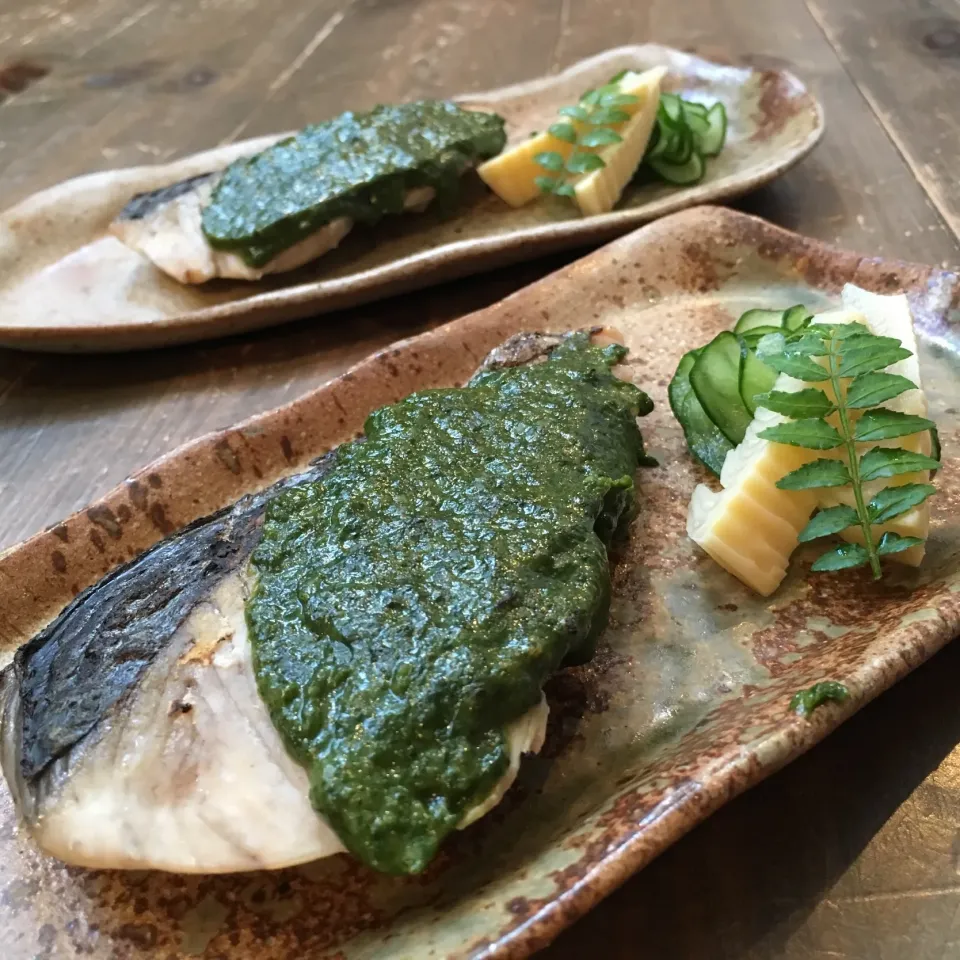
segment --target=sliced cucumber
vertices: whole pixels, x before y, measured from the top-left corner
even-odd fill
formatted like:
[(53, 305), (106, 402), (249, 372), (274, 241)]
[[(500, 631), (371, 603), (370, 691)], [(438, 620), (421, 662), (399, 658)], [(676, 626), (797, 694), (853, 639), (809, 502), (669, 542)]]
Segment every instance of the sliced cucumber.
[(688, 447), (697, 459), (718, 477), (726, 455), (734, 447), (707, 415), (699, 401), (690, 382), (690, 373), (701, 350), (695, 350), (684, 355), (668, 388), (668, 395), (671, 408), (683, 430)]
[(658, 113), (660, 119), (672, 128), (676, 129), (682, 125), (682, 115), (683, 111), (681, 98), (677, 94), (662, 93), (660, 99)]
[(727, 116), (725, 106), (721, 103), (716, 103), (707, 111), (706, 116), (709, 126), (706, 132), (701, 134), (699, 147), (704, 156), (713, 157), (719, 154), (725, 143), (727, 131)]
[(688, 160), (682, 164), (669, 163), (664, 157), (655, 158), (648, 161), (648, 165), (665, 181), (674, 185), (689, 185), (697, 183), (701, 180), (704, 174), (705, 164), (701, 156), (694, 151), (690, 155)]
[(683, 117), (689, 129), (699, 138), (703, 137), (710, 129), (710, 122), (707, 116), (706, 108), (702, 108), (702, 113), (696, 109), (700, 105), (683, 101)]
[(804, 305), (796, 305), (783, 312), (782, 327), (791, 332), (795, 332), (808, 325), (813, 315)]
[(739, 386), (741, 398), (752, 417), (756, 414), (757, 406), (755, 400), (756, 396), (772, 390), (778, 375), (776, 371), (758, 358), (754, 350), (750, 349), (748, 343), (741, 338), (744, 345), (744, 357), (741, 369)]
[(694, 136), (688, 128), (682, 128), (678, 133), (677, 138), (672, 150), (664, 154), (662, 160), (667, 163), (674, 165), (683, 165), (689, 162), (691, 156), (694, 152), (695, 144)]
[(725, 331), (717, 336), (701, 350), (695, 361), (690, 374), (691, 385), (707, 415), (730, 442), (736, 445), (742, 441), (752, 417), (741, 396), (740, 385), (746, 349), (741, 339), (731, 332)]
[(662, 152), (666, 139), (658, 125), (654, 125), (653, 129), (644, 154), (644, 160), (648, 160), (650, 157), (658, 155)]
[(694, 150), (694, 138), (688, 129), (682, 127), (675, 130), (668, 128), (662, 128), (657, 143), (647, 156), (647, 159), (659, 159), (667, 163), (675, 165), (686, 163)]
[[(781, 328), (792, 333), (804, 328), (814, 316), (807, 308), (801, 305), (796, 305), (785, 310), (751, 309), (742, 314), (734, 328), (734, 332), (741, 335), (750, 334), (752, 339), (757, 339), (765, 333), (778, 332)], [(764, 331), (759, 336), (754, 333), (760, 330)]]
[(780, 329), (785, 311), (764, 309), (751, 309), (742, 314), (735, 326), (734, 333), (743, 334), (756, 328), (765, 327), (772, 328), (766, 332), (774, 332)]
[(705, 157), (716, 155), (722, 147), (726, 133), (726, 113), (721, 103), (709, 109), (701, 103), (685, 100), (675, 93), (662, 93), (658, 106), (655, 132), (651, 138), (651, 144), (644, 156), (644, 165), (672, 185), (684, 186), (696, 184), (703, 178), (706, 168)]
[(654, 127), (651, 142), (645, 153), (644, 160), (648, 160), (662, 155), (670, 149), (671, 143), (671, 139), (674, 135), (666, 129), (658, 125)]
[(757, 345), (764, 336), (773, 333), (782, 333), (781, 328), (769, 326), (756, 327), (740, 335), (744, 340), (749, 348), (755, 350)]

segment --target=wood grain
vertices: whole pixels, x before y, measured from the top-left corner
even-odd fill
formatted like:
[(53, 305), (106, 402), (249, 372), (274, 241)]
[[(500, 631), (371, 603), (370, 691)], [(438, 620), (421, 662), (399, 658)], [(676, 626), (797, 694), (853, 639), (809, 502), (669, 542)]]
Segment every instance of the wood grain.
[[(931, 97), (931, 91), (951, 89), (956, 64), (948, 34), (957, 10), (943, 0), (926, 0), (917, 17), (893, 0), (756, 0), (637, 0), (631, 3), (600, 0), (289, 0), (281, 6), (249, 0), (5, 0), (0, 9), (0, 65), (25, 58), (51, 71), (0, 105), (0, 205), (6, 206), (41, 187), (82, 172), (169, 158), (236, 137), (295, 126), (350, 106), (367, 107), (376, 101), (487, 88), (552, 70), (610, 46), (653, 39), (716, 56), (787, 65), (811, 84), (826, 106), (828, 133), (818, 151), (781, 180), (745, 201), (743, 207), (794, 229), (868, 253), (929, 262), (960, 262), (957, 240), (935, 208), (956, 228), (957, 197), (951, 169), (960, 115), (955, 96)], [(553, 960), (579, 957), (760, 960), (841, 957), (856, 960), (937, 960), (960, 955), (957, 855), (960, 737), (950, 679), (960, 667), (960, 649), (952, 649), (913, 676), (808, 756), (717, 815), (602, 905), (543, 954)], [(388, 302), (231, 341), (120, 358), (52, 358), (0, 352), (0, 549), (64, 516), (182, 441), (294, 397), (382, 345), (495, 300), (564, 262), (556, 258)]]
[(32, 61), (53, 67), (50, 75), (4, 105), (0, 176), (3, 180), (5, 206), (45, 185), (85, 171), (160, 161), (228, 139), (249, 110), (302, 52), (304, 45), (341, 11), (340, 0), (289, 5), (284, 17), (264, 17), (264, 6), (255, 0), (206, 0), (202, 3), (148, 3), (134, 10), (123, 0), (104, 0), (92, 12), (98, 19), (127, 26), (96, 43), (87, 43), (70, 56), (63, 46), (71, 41), (70, 33), (49, 31), (30, 46)]
[(955, 87), (960, 77), (960, 6), (953, 0), (927, 0), (923, 3), (905, 3), (900, 0), (806, 0), (807, 5), (855, 83), (917, 180), (955, 234), (960, 230), (960, 188), (956, 173), (956, 160), (960, 152), (960, 122), (955, 106)]

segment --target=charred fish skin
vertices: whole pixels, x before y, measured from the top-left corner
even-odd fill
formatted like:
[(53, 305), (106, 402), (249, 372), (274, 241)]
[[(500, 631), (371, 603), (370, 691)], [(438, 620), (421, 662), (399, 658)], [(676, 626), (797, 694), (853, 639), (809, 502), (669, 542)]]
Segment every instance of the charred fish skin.
[(287, 251), (274, 261), (259, 268), (251, 268), (236, 254), (215, 250), (208, 242), (201, 228), (202, 210), (209, 203), (215, 185), (222, 175), (222, 171), (189, 179), (134, 198), (108, 228), (114, 237), (178, 282), (186, 284), (200, 284), (219, 278), (254, 281), (269, 273), (292, 269), (336, 246), (349, 230), (349, 224), (341, 223), (328, 225), (304, 243)]
[(186, 194), (196, 191), (203, 184), (212, 190), (222, 174), (221, 172), (210, 172), (191, 177), (154, 190), (136, 194), (130, 199), (117, 216), (117, 222), (142, 220)]
[(328, 459), (312, 470), (251, 496), (211, 516), (199, 520), (159, 543), (78, 595), (53, 622), (17, 651), (11, 664), (0, 674), (3, 732), (0, 760), (19, 807), (27, 820), (36, 818), (46, 796), (56, 791), (62, 776), (69, 773), (69, 752), (93, 732), (101, 720), (130, 692), (195, 606), (217, 582), (246, 563), (260, 535), (265, 505), (282, 488), (319, 477), (329, 466)]

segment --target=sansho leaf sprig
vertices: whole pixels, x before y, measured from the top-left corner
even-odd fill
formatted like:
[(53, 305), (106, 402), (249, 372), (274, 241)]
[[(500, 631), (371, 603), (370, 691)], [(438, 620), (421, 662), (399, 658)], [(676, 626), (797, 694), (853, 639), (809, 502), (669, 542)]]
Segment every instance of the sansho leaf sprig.
[(838, 450), (843, 459), (826, 457), (814, 460), (786, 475), (777, 484), (781, 489), (796, 490), (830, 487), (852, 487), (854, 505), (840, 504), (817, 511), (798, 537), (802, 543), (858, 526), (864, 543), (846, 543), (825, 553), (813, 564), (813, 571), (830, 571), (869, 565), (876, 579), (881, 576), (880, 557), (919, 545), (923, 540), (887, 532), (877, 540), (872, 526), (889, 522), (926, 500), (936, 489), (926, 482), (887, 486), (868, 499), (863, 487), (866, 482), (922, 471), (937, 470), (940, 462), (923, 454), (897, 447), (875, 446), (861, 453), (862, 445), (902, 437), (935, 428), (929, 419), (875, 406), (917, 387), (911, 380), (883, 369), (911, 355), (896, 339), (874, 335), (859, 323), (828, 325), (812, 323), (792, 333), (768, 334), (758, 343), (758, 356), (775, 370), (810, 384), (826, 384), (827, 390), (812, 386), (796, 392), (774, 391), (755, 397), (756, 403), (792, 419), (761, 431), (760, 438), (813, 450)]
[[(631, 71), (622, 70), (601, 87), (585, 92), (577, 104), (560, 108), (559, 113), (565, 118), (549, 127), (549, 133), (574, 148), (566, 158), (558, 151), (545, 151), (535, 155), (534, 161), (546, 171), (534, 180), (542, 192), (569, 197), (576, 196), (572, 179), (607, 166), (599, 152), (623, 139), (615, 128), (631, 119), (631, 114), (623, 108), (640, 102), (637, 96), (622, 92), (619, 82)], [(709, 108), (673, 93), (661, 93), (654, 124), (641, 166), (657, 178), (678, 186), (693, 185), (704, 177), (707, 159), (718, 155), (726, 142), (727, 116), (724, 104), (719, 101)]]
[(534, 158), (535, 162), (547, 171), (547, 175), (538, 176), (535, 181), (541, 192), (570, 197), (576, 195), (569, 179), (607, 166), (597, 151), (602, 147), (621, 142), (623, 138), (612, 127), (630, 119), (630, 114), (621, 108), (637, 103), (640, 99), (634, 95), (621, 93), (618, 85), (619, 75), (606, 85), (586, 92), (576, 105), (560, 107), (559, 113), (566, 119), (549, 126), (549, 133), (559, 140), (575, 146), (565, 161), (561, 153), (554, 151), (540, 152)]

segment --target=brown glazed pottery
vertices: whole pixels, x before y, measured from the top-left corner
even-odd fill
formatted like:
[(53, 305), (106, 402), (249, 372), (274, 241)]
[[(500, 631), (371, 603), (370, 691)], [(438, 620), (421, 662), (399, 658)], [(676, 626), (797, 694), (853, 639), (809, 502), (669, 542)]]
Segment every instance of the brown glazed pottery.
[(728, 142), (720, 155), (709, 162), (705, 181), (686, 189), (662, 184), (631, 185), (615, 212), (583, 219), (568, 202), (546, 197), (515, 211), (486, 189), (474, 173), (464, 178), (462, 202), (456, 214), (444, 220), (433, 213), (392, 218), (370, 229), (356, 229), (337, 250), (294, 272), (269, 277), (260, 282), (215, 281), (199, 286), (180, 285), (106, 232), (109, 225), (131, 196), (225, 166), (236, 158), (258, 152), (282, 135), (227, 145), (164, 165), (113, 170), (74, 179), (36, 194), (0, 216), (0, 346), (59, 351), (129, 350), (222, 336), (342, 308), (561, 249), (603, 241), (681, 208), (736, 196), (773, 179), (811, 150), (824, 130), (821, 107), (801, 82), (786, 71), (721, 66), (660, 45), (617, 48), (580, 62), (560, 74), (461, 99), (466, 106), (494, 110), (506, 118), (510, 140), (516, 142), (557, 120), (557, 110), (624, 68), (668, 67), (665, 88), (726, 105), (729, 118)]
[[(450, 841), (425, 876), (399, 879), (373, 874), (345, 855), (277, 873), (206, 877), (70, 869), (40, 853), (17, 822), (5, 785), (0, 787), (0, 956), (7, 960), (60, 956), (266, 960), (344, 960), (525, 958), (722, 804), (792, 760), (949, 641), (960, 627), (960, 484), (956, 398), (958, 332), (951, 319), (957, 299), (957, 275), (935, 268), (873, 259), (838, 251), (726, 208), (699, 207), (653, 222), (492, 307), (392, 346), (286, 407), (197, 440), (144, 469), (101, 500), (0, 557), (0, 664), (82, 589), (166, 534), (302, 466), (360, 431), (369, 411), (419, 388), (462, 383), (492, 348), (519, 330), (565, 330), (602, 323), (620, 331), (630, 349), (627, 371), (657, 404), (641, 428), (661, 466), (639, 472), (639, 514), (616, 558), (611, 620), (592, 663), (559, 673), (547, 686), (551, 720), (543, 754), (525, 759), (517, 785), (493, 812)], [(811, 552), (798, 550), (785, 583), (771, 598), (759, 598), (709, 560), (685, 535), (685, 516), (694, 485), (709, 478), (690, 456), (666, 400), (666, 387), (682, 353), (712, 337), (750, 306), (833, 305), (845, 281), (879, 292), (908, 292), (922, 338), (921, 369), (945, 450), (926, 561), (919, 570), (892, 567), (879, 584), (866, 573), (810, 574)], [(788, 709), (793, 693), (827, 677), (847, 684), (851, 697), (802, 719)]]

